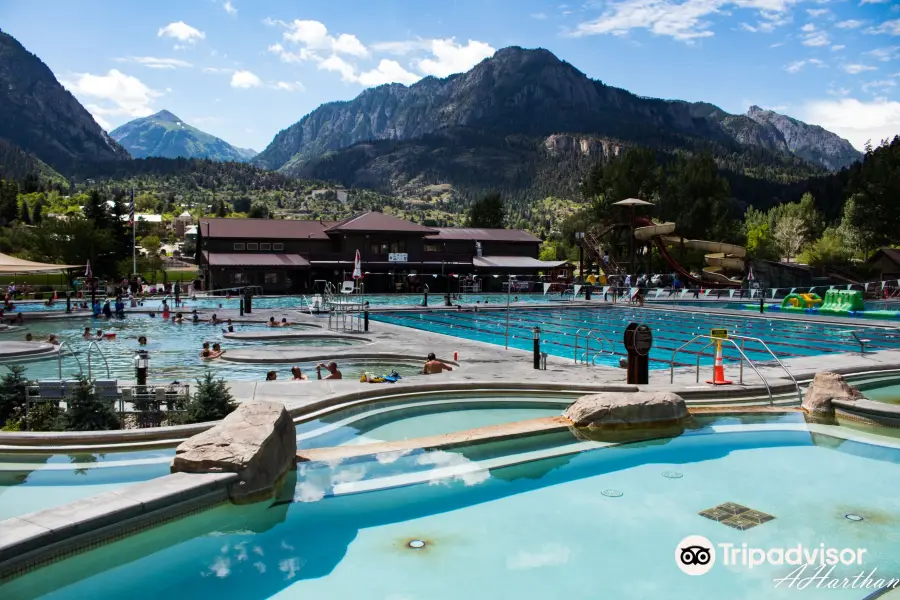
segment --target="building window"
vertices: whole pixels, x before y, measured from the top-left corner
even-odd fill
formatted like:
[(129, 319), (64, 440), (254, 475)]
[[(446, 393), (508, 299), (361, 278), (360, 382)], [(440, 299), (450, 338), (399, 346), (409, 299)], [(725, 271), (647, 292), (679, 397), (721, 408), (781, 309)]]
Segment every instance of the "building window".
[(424, 252), (441, 252), (442, 250), (441, 244), (437, 243), (428, 243), (426, 242), (424, 246)]
[(283, 251), (284, 249), (284, 244), (282, 243), (274, 243), (273, 246), (273, 250), (276, 251)]
[(244, 272), (232, 272), (232, 276), (231, 278), (233, 284), (247, 284), (248, 280)]
[(245, 243), (234, 243), (234, 250), (237, 251), (244, 251), (245, 249)]
[(250, 251), (256, 251), (260, 248), (259, 247), (258, 243), (247, 243), (247, 250)]
[(370, 254), (377, 254), (402, 253), (406, 252), (406, 239), (401, 240), (397, 240), (390, 242), (372, 242), (370, 245)]
[(390, 248), (390, 253), (402, 253), (406, 252), (406, 240), (402, 238), (401, 240), (395, 241), (391, 243)]
[(271, 244), (269, 243), (260, 243), (258, 248), (262, 251), (267, 251), (271, 250)]
[(279, 281), (278, 272), (266, 272), (265, 275), (265, 284), (270, 285), (277, 284)]

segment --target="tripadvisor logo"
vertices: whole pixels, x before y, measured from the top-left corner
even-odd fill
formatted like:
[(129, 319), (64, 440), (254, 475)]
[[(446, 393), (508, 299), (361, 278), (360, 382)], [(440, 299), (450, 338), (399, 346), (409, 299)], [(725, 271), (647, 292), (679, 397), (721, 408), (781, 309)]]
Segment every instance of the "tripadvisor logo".
[[(757, 548), (745, 544), (721, 543), (715, 544), (703, 536), (690, 535), (675, 546), (676, 565), (687, 575), (695, 576), (707, 574), (718, 561), (726, 566), (751, 570), (758, 567), (772, 567), (791, 568), (790, 572), (779, 572), (780, 576), (773, 579), (774, 587), (804, 589), (808, 587), (840, 589), (891, 589), (900, 587), (900, 578), (879, 578), (876, 567), (864, 567), (864, 557), (867, 552), (865, 548), (835, 548), (821, 544), (810, 546), (799, 544), (788, 547)], [(834, 570), (853, 568), (853, 576), (839, 575)]]

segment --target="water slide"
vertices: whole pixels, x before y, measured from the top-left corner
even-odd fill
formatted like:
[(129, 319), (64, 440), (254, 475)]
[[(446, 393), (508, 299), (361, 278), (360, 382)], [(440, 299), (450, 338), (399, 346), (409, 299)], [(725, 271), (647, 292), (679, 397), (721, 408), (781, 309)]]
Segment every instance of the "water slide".
[[(745, 267), (746, 248), (737, 245), (701, 240), (690, 240), (674, 234), (675, 223), (669, 222), (657, 224), (647, 219), (638, 219), (638, 223), (643, 225), (635, 229), (635, 238), (640, 241), (654, 240), (663, 259), (686, 281), (695, 285), (705, 285), (713, 287), (729, 287), (741, 285), (741, 279), (728, 277), (725, 273), (730, 271), (743, 274)], [(708, 266), (703, 269), (703, 278), (698, 278), (692, 275), (669, 254), (667, 246), (681, 246), (706, 252), (705, 259)]]

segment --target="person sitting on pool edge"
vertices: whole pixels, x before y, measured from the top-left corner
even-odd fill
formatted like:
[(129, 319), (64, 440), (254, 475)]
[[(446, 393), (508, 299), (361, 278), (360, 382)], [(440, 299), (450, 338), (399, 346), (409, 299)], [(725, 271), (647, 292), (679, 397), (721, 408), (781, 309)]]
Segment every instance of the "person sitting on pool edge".
[(291, 368), (292, 380), (297, 381), (307, 381), (309, 380), (308, 376), (304, 375), (299, 367), (295, 366)]
[(429, 353), (423, 368), (423, 374), (438, 374), (445, 370), (448, 371), (452, 371), (452, 368), (444, 363), (436, 359), (436, 355), (433, 353)]
[[(342, 373), (338, 369), (336, 362), (331, 362), (327, 364), (320, 363), (316, 366), (317, 378), (320, 380), (324, 379), (328, 380), (335, 379), (342, 379)], [(322, 377), (321, 369), (326, 368), (330, 373), (326, 377)]]
[(277, 379), (277, 375), (276, 371), (268, 371), (266, 375), (266, 381), (276, 381)]

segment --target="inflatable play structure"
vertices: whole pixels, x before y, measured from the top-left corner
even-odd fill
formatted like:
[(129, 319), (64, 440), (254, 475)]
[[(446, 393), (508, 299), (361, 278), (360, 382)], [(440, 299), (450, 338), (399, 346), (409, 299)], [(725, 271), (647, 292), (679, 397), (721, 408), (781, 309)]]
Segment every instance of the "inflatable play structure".
[[(781, 305), (770, 306), (769, 308), (786, 312), (800, 312), (841, 316), (862, 317), (880, 319), (895, 319), (900, 318), (900, 312), (884, 310), (865, 310), (863, 292), (854, 290), (839, 290), (831, 289), (826, 292), (824, 299), (813, 293), (790, 293), (782, 301)], [(759, 305), (753, 304), (747, 304), (746, 309), (757, 309)]]
[[(674, 235), (675, 223), (669, 222), (657, 224), (644, 217), (636, 221), (641, 225), (634, 230), (634, 237), (640, 241), (655, 241), (661, 256), (686, 283), (702, 287), (740, 287), (745, 269), (746, 248), (737, 245), (701, 240), (693, 240)], [(695, 277), (675, 260), (668, 251), (668, 246), (677, 246), (706, 252), (705, 261), (708, 266), (703, 269), (702, 278)]]

